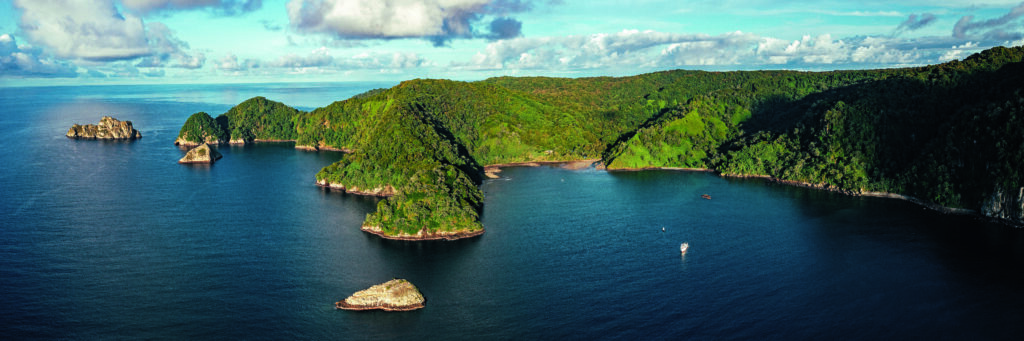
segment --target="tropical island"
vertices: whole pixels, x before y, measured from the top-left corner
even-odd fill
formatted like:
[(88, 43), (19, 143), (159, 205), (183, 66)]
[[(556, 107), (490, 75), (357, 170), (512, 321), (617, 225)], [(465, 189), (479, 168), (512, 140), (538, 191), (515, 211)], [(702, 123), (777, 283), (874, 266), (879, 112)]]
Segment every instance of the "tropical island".
[(453, 239), (482, 235), (483, 194), (479, 187), (487, 173), (495, 177), (497, 165), (598, 160), (609, 171), (662, 168), (708, 170), (725, 176), (754, 177), (850, 194), (897, 197), (944, 211), (975, 214), (1013, 225), (1024, 225), (1024, 91), (1024, 48), (995, 47), (959, 61), (913, 68), (819, 72), (777, 71), (712, 72), (676, 70), (632, 76), (569, 79), (538, 77), (502, 77), (473, 82), (427, 79), (409, 80), (389, 89), (376, 89), (307, 113), (261, 97), (251, 98), (215, 118), (201, 111), (185, 121), (175, 144), (186, 145), (292, 140), (299, 149), (346, 151), (340, 160), (316, 173), (315, 182), (323, 187), (382, 198), (363, 223), (362, 230), (393, 239)]

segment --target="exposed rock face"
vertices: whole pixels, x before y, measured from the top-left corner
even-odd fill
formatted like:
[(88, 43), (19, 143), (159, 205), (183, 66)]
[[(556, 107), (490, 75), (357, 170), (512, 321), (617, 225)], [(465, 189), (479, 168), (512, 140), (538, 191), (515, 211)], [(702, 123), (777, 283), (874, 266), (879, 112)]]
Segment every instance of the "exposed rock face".
[(416, 234), (401, 233), (397, 234), (387, 234), (379, 226), (367, 225), (362, 225), (361, 230), (368, 233), (374, 234), (386, 239), (399, 240), (419, 241), (428, 240), (446, 240), (450, 241), (454, 240), (479, 236), (484, 234), (484, 229), (472, 230), (450, 231), (443, 231), (439, 230), (431, 231), (424, 229), (419, 230)]
[(1001, 187), (997, 187), (993, 193), (984, 202), (981, 209), (981, 213), (986, 216), (1009, 221), (1020, 225), (1024, 225), (1024, 187), (1014, 190), (1007, 190)]
[(185, 147), (189, 147), (198, 146), (204, 144), (214, 144), (214, 145), (223, 143), (222, 141), (212, 136), (206, 136), (204, 142), (198, 142), (190, 141), (186, 132), (183, 136), (178, 136), (173, 144)]
[(348, 310), (366, 310), (379, 309), (387, 311), (408, 311), (423, 308), (425, 300), (423, 296), (415, 286), (408, 281), (403, 279), (393, 279), (393, 280), (359, 291), (342, 301), (336, 302), (336, 308)]
[(328, 182), (327, 179), (323, 179), (316, 182), (318, 186), (330, 189), (343, 191), (347, 193), (359, 195), (365, 195), (383, 197), (390, 197), (395, 195), (396, 191), (394, 187), (390, 185), (379, 186), (372, 189), (361, 189), (356, 186), (349, 188), (342, 184)]
[(207, 144), (204, 143), (188, 151), (184, 157), (179, 160), (179, 163), (187, 164), (192, 163), (212, 163), (223, 157), (221, 154)]
[(132, 121), (120, 121), (109, 116), (103, 116), (97, 125), (90, 124), (84, 125), (74, 124), (65, 135), (69, 138), (80, 139), (137, 139), (142, 137), (140, 132), (133, 128)]

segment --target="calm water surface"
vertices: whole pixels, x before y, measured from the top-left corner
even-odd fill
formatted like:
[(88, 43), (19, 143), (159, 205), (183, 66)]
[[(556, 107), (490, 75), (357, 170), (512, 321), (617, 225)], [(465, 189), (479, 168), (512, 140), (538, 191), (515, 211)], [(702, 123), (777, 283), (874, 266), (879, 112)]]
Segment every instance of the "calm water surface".
[[(260, 95), (308, 110), (389, 83), (311, 84), (0, 88), (0, 136), (5, 136), (0, 161), (0, 339), (182, 339), (392, 339), (554, 339), (635, 338), (844, 339), (968, 338), (1017, 339), (1024, 331), (1024, 234), (1021, 230), (936, 213), (896, 200), (851, 197), (748, 180), (723, 179), (709, 174), (663, 171), (622, 173), (542, 167), (505, 169), (501, 179), (485, 181), (484, 237), (453, 242), (400, 242), (383, 240), (358, 231), (361, 221), (376, 205), (375, 199), (324, 192), (313, 185), (313, 175), (341, 154), (301, 152), (284, 143), (219, 148), (225, 158), (211, 166), (176, 165), (183, 152), (171, 143), (187, 116), (201, 110), (217, 115), (247, 98)], [(351, 293), (395, 277), (410, 279), (427, 296), (427, 308), (405, 313), (337, 311), (332, 304)], [(133, 122), (145, 137), (137, 142), (74, 141), (62, 136), (72, 123), (95, 123), (104, 113)], [(684, 258), (677, 251), (683, 240), (692, 246)]]

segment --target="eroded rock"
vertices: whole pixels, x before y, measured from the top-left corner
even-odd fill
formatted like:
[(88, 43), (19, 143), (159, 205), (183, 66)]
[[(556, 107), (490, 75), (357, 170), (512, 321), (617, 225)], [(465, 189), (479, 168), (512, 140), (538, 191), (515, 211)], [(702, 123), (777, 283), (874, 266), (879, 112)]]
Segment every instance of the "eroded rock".
[(423, 308), (425, 300), (423, 296), (413, 284), (404, 279), (394, 279), (387, 282), (359, 291), (342, 301), (336, 302), (336, 308), (348, 310), (367, 310), (378, 309), (388, 311), (408, 311)]

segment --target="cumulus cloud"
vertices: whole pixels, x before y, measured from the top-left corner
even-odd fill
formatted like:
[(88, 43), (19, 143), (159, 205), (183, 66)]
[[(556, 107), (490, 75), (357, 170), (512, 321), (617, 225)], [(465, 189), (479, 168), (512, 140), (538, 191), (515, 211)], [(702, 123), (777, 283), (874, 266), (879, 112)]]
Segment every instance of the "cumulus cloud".
[(233, 14), (249, 12), (259, 9), (262, 5), (262, 0), (121, 0), (125, 8), (137, 13), (145, 14), (167, 10), (182, 10), (207, 8), (225, 14)]
[(93, 2), (57, 0), (14, 0), (14, 7), (22, 11), (19, 26), (30, 41), (46, 46), (56, 55), (65, 58), (78, 58), (90, 60), (107, 60), (130, 59), (150, 55), (150, 50), (144, 25), (141, 18), (129, 14), (121, 15), (110, 0)]
[(364, 53), (358, 54), (346, 59), (338, 60), (336, 65), (339, 69), (352, 70), (366, 69), (389, 70), (411, 69), (420, 67), (429, 63), (418, 54), (409, 52), (407, 53), (395, 52), (393, 53)]
[(925, 60), (937, 58), (949, 47), (919, 50), (918, 45), (890, 37), (860, 37), (837, 39), (828, 34), (815, 36), (807, 35), (798, 40), (786, 40), (740, 32), (734, 32), (717, 35), (683, 34), (649, 31), (627, 30), (612, 34), (597, 34), (582, 36), (519, 38), (493, 42), (468, 61), (451, 63), (453, 68), (469, 70), (528, 70), (535, 69), (570, 72), (589, 70), (624, 70), (629, 73), (685, 67), (718, 68), (726, 67), (757, 68), (832, 69), (856, 67), (878, 67), (923, 64)]
[(150, 55), (139, 62), (135, 67), (173, 67), (191, 69), (201, 68), (205, 61), (205, 55), (201, 53), (192, 54), (188, 53), (189, 47), (187, 43), (175, 37), (169, 28), (165, 25), (161, 23), (149, 23), (147, 32), (149, 37)]
[(33, 48), (29, 46), (19, 46), (15, 38), (9, 34), (0, 35), (0, 75), (14, 77), (78, 77), (76, 66), (67, 62), (55, 60), (44, 55), (41, 50)]
[(252, 69), (257, 69), (261, 65), (259, 61), (252, 59), (246, 59), (240, 63), (236, 55), (232, 54), (229, 54), (216, 62), (215, 67), (219, 70), (233, 72), (237, 72), (246, 71)]
[[(502, 39), (520, 36), (521, 22), (506, 16), (511, 13), (526, 11), (532, 8), (532, 2), (516, 0), (290, 0), (286, 6), (291, 25), (300, 31), (314, 33), (325, 33), (344, 39), (377, 39), (422, 38), (433, 41), (437, 45), (442, 45), (451, 39), (481, 37), (493, 39)], [(487, 15), (499, 17), (490, 21), (490, 32), (475, 34), (473, 24), (483, 20)]]
[(326, 47), (321, 47), (312, 51), (309, 55), (303, 56), (295, 54), (290, 54), (282, 56), (277, 59), (266, 64), (268, 67), (287, 68), (297, 69), (306, 68), (318, 68), (331, 66), (334, 60), (329, 51)]
[(974, 22), (974, 15), (963, 16), (955, 25), (953, 29), (953, 37), (961, 39), (965, 38), (974, 31), (985, 30), (989, 30), (983, 33), (984, 36), (999, 39), (1005, 38), (1006, 33), (1003, 29), (1007, 26), (1012, 25), (1016, 19), (1024, 15), (1024, 2), (1012, 8), (1007, 14), (1000, 17), (978, 22)]
[(130, 13), (119, 13), (112, 0), (103, 0), (90, 2), (63, 0), (15, 0), (14, 6), (22, 11), (19, 26), (29, 41), (39, 45), (56, 56), (65, 59), (77, 59), (89, 62), (102, 62), (140, 60), (133, 66), (146, 68), (173, 67), (194, 69), (203, 67), (205, 56), (201, 53), (190, 53), (188, 44), (174, 36), (173, 32), (164, 24), (156, 22), (146, 24), (143, 19)]

